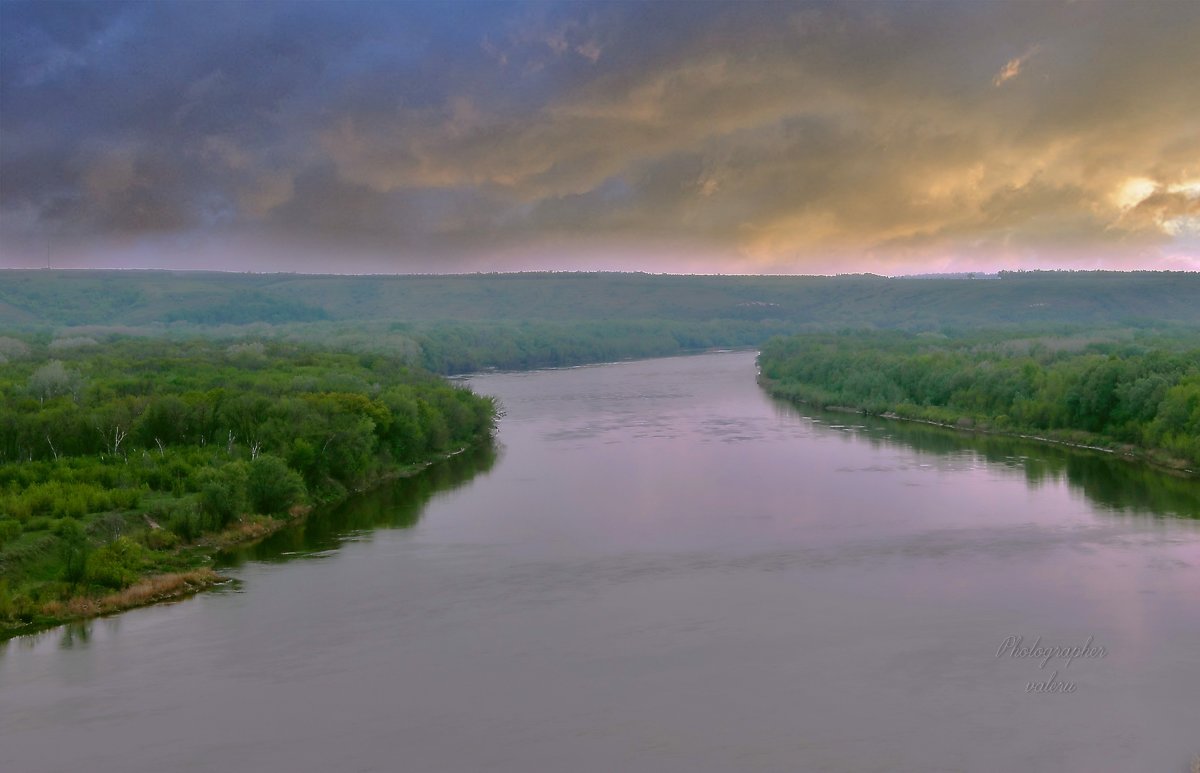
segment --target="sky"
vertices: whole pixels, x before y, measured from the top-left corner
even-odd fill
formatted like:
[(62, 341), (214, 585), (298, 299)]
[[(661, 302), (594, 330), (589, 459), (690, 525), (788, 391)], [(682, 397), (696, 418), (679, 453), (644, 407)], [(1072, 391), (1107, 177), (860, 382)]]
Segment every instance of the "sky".
[(1044, 268), (1200, 270), (1200, 3), (1189, 0), (968, 2), (389, 2), (0, 2), (0, 267), (121, 267), (353, 273), (604, 270), (686, 273), (899, 274)]

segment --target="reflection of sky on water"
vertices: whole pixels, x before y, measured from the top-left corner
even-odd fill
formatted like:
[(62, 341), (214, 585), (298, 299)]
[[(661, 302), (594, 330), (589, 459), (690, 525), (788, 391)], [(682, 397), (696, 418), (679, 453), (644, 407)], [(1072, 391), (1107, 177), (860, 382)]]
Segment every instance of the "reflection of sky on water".
[[(212, 770), (392, 769), (400, 747), (407, 767), (421, 771), (638, 770), (687, 773), (799, 770), (1182, 770), (1193, 749), (1200, 661), (1196, 587), (1200, 587), (1200, 520), (1149, 516), (1188, 509), (1193, 483), (1096, 454), (842, 414), (809, 416), (767, 399), (753, 382), (753, 354), (739, 353), (537, 373), (475, 376), (475, 386), (504, 400), (498, 453), (464, 456), (318, 517), (232, 562), (241, 587), (13, 643), (0, 652), (0, 698), (22, 709), (0, 713), (0, 769), (43, 771), (95, 767), (157, 773), (179, 760), (208, 761)], [(1051, 676), (1027, 660), (996, 659), (997, 646), (1010, 635), (1070, 645), (1091, 636), (1111, 654), (1102, 660), (1073, 663), (1063, 674), (1079, 685), (1077, 696), (1029, 696), (1023, 685)]]

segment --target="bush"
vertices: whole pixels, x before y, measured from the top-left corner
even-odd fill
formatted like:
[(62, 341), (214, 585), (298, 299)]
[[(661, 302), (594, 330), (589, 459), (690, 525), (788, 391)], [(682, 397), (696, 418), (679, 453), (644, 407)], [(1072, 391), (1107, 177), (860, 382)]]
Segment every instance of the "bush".
[(144, 536), (145, 545), (151, 550), (171, 550), (177, 547), (180, 543), (180, 536), (166, 528), (150, 529)]
[(305, 491), (302, 479), (296, 472), (290, 469), (282, 459), (264, 453), (250, 463), (246, 486), (247, 498), (252, 511), (262, 514), (272, 514), (286, 511), (291, 505), (295, 504)]
[(245, 510), (247, 503), (247, 465), (237, 461), (217, 469), (205, 468), (196, 476), (201, 510), (213, 521), (217, 528), (223, 528), (236, 519)]
[(109, 500), (109, 506), (116, 510), (131, 510), (138, 507), (142, 502), (142, 493), (136, 489), (115, 489), (108, 492)]
[(22, 529), (20, 523), (11, 519), (0, 519), (0, 546), (2, 546), (19, 535)]
[(64, 580), (70, 584), (75, 585), (82, 581), (86, 575), (88, 561), (90, 557), (90, 546), (83, 525), (76, 521), (70, 520), (62, 523), (58, 530), (60, 534), (60, 549)]
[(197, 511), (192, 507), (184, 505), (178, 505), (168, 510), (167, 528), (186, 543), (191, 543), (204, 532), (207, 521), (203, 514)]
[(86, 577), (88, 582), (119, 590), (135, 582), (139, 577), (144, 561), (144, 552), (140, 545), (127, 537), (120, 537), (93, 553), (87, 562)]

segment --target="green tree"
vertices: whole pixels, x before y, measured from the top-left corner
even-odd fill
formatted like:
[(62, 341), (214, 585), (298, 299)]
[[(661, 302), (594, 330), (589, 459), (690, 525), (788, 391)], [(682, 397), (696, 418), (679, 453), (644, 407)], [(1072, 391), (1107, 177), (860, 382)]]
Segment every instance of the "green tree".
[(297, 473), (289, 468), (283, 460), (270, 454), (261, 454), (249, 464), (246, 486), (246, 494), (251, 509), (255, 512), (263, 514), (275, 514), (285, 511), (298, 501), (304, 491), (303, 481)]
[(77, 585), (85, 579), (91, 548), (83, 525), (75, 520), (69, 519), (64, 521), (59, 530), (61, 561), (63, 568), (63, 579), (72, 585)]
[(248, 469), (246, 463), (236, 462), (217, 468), (204, 468), (197, 475), (197, 485), (201, 510), (217, 528), (223, 528), (232, 522), (247, 508)]

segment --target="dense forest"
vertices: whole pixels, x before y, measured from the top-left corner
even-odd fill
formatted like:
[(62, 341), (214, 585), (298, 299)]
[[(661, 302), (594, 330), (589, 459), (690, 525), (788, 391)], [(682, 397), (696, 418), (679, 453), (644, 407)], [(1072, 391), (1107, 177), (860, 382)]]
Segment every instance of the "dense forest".
[(412, 336), (421, 365), (435, 372), (449, 374), (465, 373), (493, 368), (512, 370), (563, 366), (637, 358), (668, 356), (708, 349), (752, 346), (762, 341), (763, 331), (773, 329), (768, 325), (726, 320), (690, 324), (663, 320), (623, 322), (525, 323), (468, 324), (464, 323), (437, 323), (415, 326), (398, 323), (392, 325), (390, 333)]
[(133, 336), (178, 340), (213, 338), (300, 343), (341, 351), (392, 356), (446, 375), (491, 368), (512, 369), (568, 365), (680, 353), (715, 347), (759, 346), (774, 335), (856, 329), (892, 329), (953, 334), (983, 328), (1193, 329), (1200, 324), (1200, 275), (1175, 272), (1004, 272), (994, 275), (889, 278), (867, 275), (830, 277), (752, 276), (676, 276), (612, 273), (535, 273), (440, 276), (330, 276), (147, 271), (92, 271), (0, 270), (0, 329), (52, 347), (69, 347)]
[(768, 321), (793, 327), (892, 327), (914, 330), (959, 326), (1001, 326), (1011, 324), (1126, 324), (1149, 320), (1200, 323), (1200, 274), (1179, 272), (1002, 272), (997, 275), (961, 275), (956, 277), (802, 276), (686, 276), (619, 273), (535, 273), (458, 275), (342, 276), (145, 271), (0, 270), (0, 327), (97, 325), (139, 327), (361, 320), (487, 322), (558, 322), (660, 320), (690, 323), (718, 320)]
[(229, 342), (121, 339), (103, 343), (77, 340), (55, 346), (0, 336), (0, 580), (0, 629), (101, 609), (97, 604), (151, 575), (201, 568), (213, 547), (266, 533), (316, 503), (333, 501), (376, 480), (489, 438), (494, 426), (494, 403), (399, 359), (381, 355), (336, 353), (284, 342)]
[(1133, 452), (1150, 452), (1152, 457), (1194, 467), (1200, 464), (1200, 340), (1192, 333), (1173, 335), (1128, 334), (1107, 339), (1084, 335), (1035, 335), (980, 331), (953, 337), (928, 333), (846, 332), (835, 334), (814, 334), (774, 339), (763, 348), (760, 363), (763, 383), (777, 396), (822, 406), (851, 407), (868, 413), (926, 420), (968, 428), (1021, 433)]
[[(1200, 274), (1156, 272), (1025, 272), (928, 278), (689, 276), (551, 273), (444, 276), (329, 276), (33, 270), (0, 272), (0, 635), (26, 625), (117, 608), (215, 580), (206, 563), (217, 548), (270, 532), (316, 503), (335, 501), (387, 475), (476, 443), (492, 431), (495, 406), (433, 374), (569, 365), (766, 344), (761, 361), (765, 384), (780, 396), (824, 405), (1131, 450), (1141, 449), (1188, 467), (1200, 463)], [(146, 586), (148, 575), (174, 579)]]

